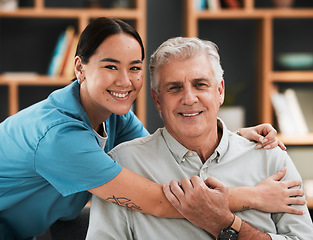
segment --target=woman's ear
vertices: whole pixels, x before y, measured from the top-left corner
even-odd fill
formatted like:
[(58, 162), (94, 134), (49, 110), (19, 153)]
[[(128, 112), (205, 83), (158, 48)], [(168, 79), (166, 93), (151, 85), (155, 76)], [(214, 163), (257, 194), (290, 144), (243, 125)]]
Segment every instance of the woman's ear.
[(78, 56), (76, 56), (74, 60), (74, 71), (77, 79), (79, 83), (82, 83), (85, 79), (84, 73), (83, 70), (83, 64), (80, 57)]

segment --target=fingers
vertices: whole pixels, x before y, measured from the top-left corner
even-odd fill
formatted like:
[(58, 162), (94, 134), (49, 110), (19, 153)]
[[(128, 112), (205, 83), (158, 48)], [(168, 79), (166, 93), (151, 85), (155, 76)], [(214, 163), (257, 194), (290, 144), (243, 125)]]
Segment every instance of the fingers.
[(285, 210), (284, 211), (284, 212), (292, 214), (301, 215), (303, 215), (305, 213), (304, 210), (298, 209), (294, 207), (290, 206), (287, 206)]
[(288, 202), (288, 205), (305, 205), (307, 203), (305, 199), (301, 198), (290, 198)]
[(286, 167), (284, 167), (284, 168), (280, 170), (280, 171), (269, 177), (269, 179), (271, 179), (275, 181), (279, 181), (280, 180), (285, 176), (287, 171)]
[[(286, 186), (288, 188), (296, 187), (301, 186), (302, 182), (300, 180), (296, 180), (297, 179), (293, 180), (287, 180), (283, 182)], [(303, 193), (303, 190), (301, 189), (289, 189), (292, 190), (301, 190)]]
[(278, 141), (278, 145), (282, 150), (286, 150), (286, 146), (282, 143), (284, 142)]
[(207, 187), (214, 189), (219, 189), (219, 191), (224, 193), (228, 190), (225, 184), (220, 181), (217, 179), (213, 177), (209, 177), (203, 182), (205, 183)]
[[(178, 198), (177, 198), (175, 194), (173, 194), (172, 189), (173, 188), (175, 189), (175, 187), (173, 187), (169, 188), (171, 187), (167, 184), (163, 184), (163, 191), (166, 197), (171, 204), (176, 208), (178, 208), (180, 206), (180, 202)], [(174, 183), (174, 179), (171, 183), (171, 185), (173, 181)], [(177, 192), (178, 192), (177, 188), (176, 191)]]

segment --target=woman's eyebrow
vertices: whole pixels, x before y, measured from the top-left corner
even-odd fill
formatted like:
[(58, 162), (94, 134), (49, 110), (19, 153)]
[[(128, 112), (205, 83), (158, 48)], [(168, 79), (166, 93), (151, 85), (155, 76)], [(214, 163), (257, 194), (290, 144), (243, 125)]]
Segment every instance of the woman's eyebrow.
[(100, 62), (110, 62), (115, 63), (119, 63), (121, 62), (115, 59), (109, 58), (104, 58), (99, 61)]
[(140, 60), (135, 60), (130, 63), (132, 64), (142, 64), (142, 61)]
[[(99, 61), (100, 62), (106, 62), (117, 63), (121, 63), (120, 61), (112, 58), (104, 58)], [(142, 64), (142, 61), (140, 60), (135, 60), (130, 62), (132, 63), (130, 64)]]

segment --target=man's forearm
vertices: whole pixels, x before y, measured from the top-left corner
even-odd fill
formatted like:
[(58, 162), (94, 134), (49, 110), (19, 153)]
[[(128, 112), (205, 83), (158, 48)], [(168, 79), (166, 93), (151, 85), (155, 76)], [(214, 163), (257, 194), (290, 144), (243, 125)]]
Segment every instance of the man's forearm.
[(254, 239), (261, 240), (271, 240), (271, 238), (268, 234), (261, 231), (253, 227), (247, 223), (243, 221), (242, 220), (242, 224), (239, 233), (238, 240)]

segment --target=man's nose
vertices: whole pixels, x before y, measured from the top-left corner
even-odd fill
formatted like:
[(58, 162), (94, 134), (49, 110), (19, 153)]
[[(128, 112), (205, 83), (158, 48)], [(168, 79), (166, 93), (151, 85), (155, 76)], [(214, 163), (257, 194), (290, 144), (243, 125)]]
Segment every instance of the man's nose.
[(191, 105), (197, 102), (198, 100), (198, 98), (196, 92), (191, 88), (185, 88), (184, 93), (183, 91), (182, 103), (186, 105)]

